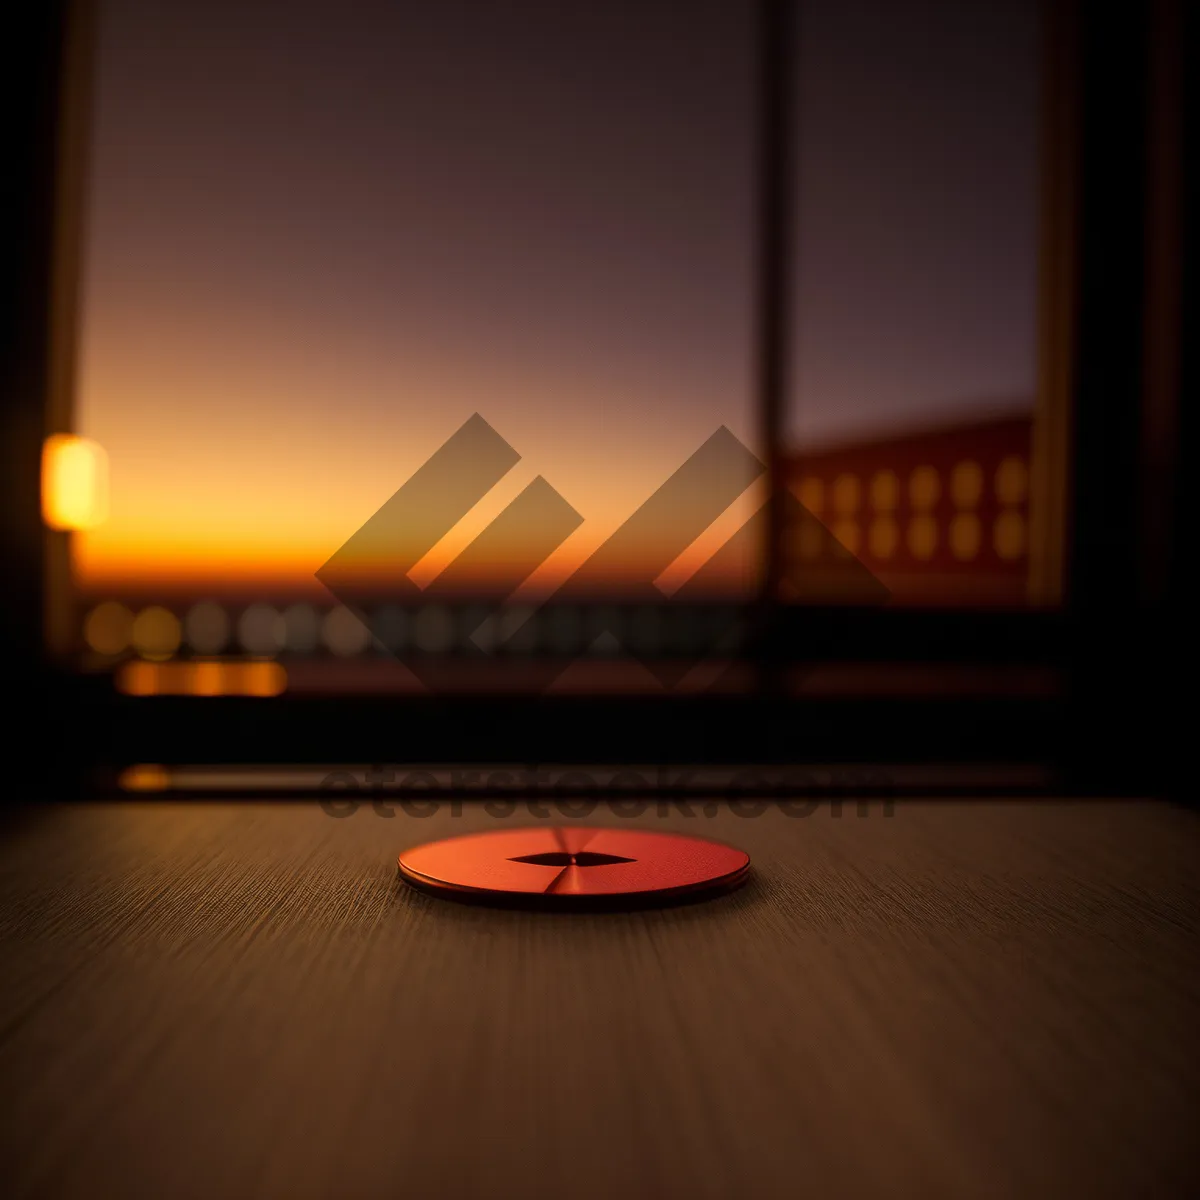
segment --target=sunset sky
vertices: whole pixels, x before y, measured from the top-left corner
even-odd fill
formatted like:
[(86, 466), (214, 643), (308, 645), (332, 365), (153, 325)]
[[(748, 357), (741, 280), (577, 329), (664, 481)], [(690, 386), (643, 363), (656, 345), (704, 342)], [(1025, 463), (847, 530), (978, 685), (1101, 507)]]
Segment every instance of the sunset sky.
[[(436, 3), (311, 0), (102, 0), (77, 430), (105, 445), (112, 465), (110, 520), (78, 542), (77, 573), (88, 591), (175, 582), (199, 589), (315, 586), (311, 574), (477, 411), (522, 457), (424, 568), (428, 578), (540, 473), (584, 519), (546, 569), (561, 574), (604, 538), (721, 425), (756, 449), (752, 394), (754, 9), (726, 0), (440, 0)], [(808, 445), (963, 418), (1032, 400), (1034, 377), (1038, 28), (1032, 0), (811, 0), (802, 7), (798, 105), (797, 314), (792, 441)], [(754, 509), (748, 493), (710, 537), (713, 548)]]

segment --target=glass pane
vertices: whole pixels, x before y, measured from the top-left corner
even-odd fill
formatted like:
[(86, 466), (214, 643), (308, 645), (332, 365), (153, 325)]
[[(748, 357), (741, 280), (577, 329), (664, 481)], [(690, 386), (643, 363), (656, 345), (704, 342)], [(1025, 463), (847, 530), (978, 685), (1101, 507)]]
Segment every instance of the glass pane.
[[(238, 5), (111, 0), (103, 6), (78, 431), (108, 451), (109, 518), (76, 540), (84, 638), (103, 657), (131, 644), (153, 660), (181, 653), (319, 657), (315, 679), (368, 687), (362, 667), (384, 645), (481, 654), (481, 614), (496, 603), (537, 606), (701, 447), (709, 447), (685, 495), (670, 502), (673, 527), (636, 530), (536, 637), (571, 654), (613, 644), (605, 603), (650, 605), (668, 595), (722, 605), (756, 586), (760, 556), (750, 536), (728, 542), (763, 501), (752, 464), (760, 457), (749, 380), (753, 282), (754, 10), (714, 0), (679, 6), (666, 0), (358, 3), (312, 0)], [(383, 518), (354, 562), (356, 599), (372, 616), (369, 630), (343, 612), (316, 574), (445, 445), (458, 446), (455, 474), (427, 484), (415, 509)], [(653, 651), (662, 638), (639, 608), (615, 638)], [(297, 663), (288, 686), (313, 673)]]
[(1028, 598), (1031, 447), (1037, 381), (1041, 16), (1034, 0), (906, 0), (803, 0), (799, 25), (795, 360), (787, 434), (793, 506), (786, 545), (788, 593), (794, 599), (859, 603), (1024, 605)]

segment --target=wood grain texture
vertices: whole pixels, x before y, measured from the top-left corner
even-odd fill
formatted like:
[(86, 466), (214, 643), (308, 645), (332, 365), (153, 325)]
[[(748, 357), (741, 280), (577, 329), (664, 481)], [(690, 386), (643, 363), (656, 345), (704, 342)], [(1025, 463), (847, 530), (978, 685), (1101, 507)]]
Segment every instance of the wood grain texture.
[(0, 1186), (9, 1197), (593, 1197), (1179, 1197), (1200, 1194), (1200, 1170), (1190, 1136), (1200, 1100), (1200, 893), (1195, 872), (1200, 827), (1194, 815), (1152, 803), (975, 803), (897, 804), (894, 814), (785, 816), (640, 817), (641, 824), (725, 839), (751, 852), (756, 874), (741, 892), (706, 904), (640, 913), (565, 915), (469, 908), (408, 891), (395, 877), (395, 855), (405, 845), (502, 823), (477, 806), (460, 815), (329, 818), (315, 805), (159, 804), (51, 808), (29, 817), (0, 844), (0, 1073), (6, 1105), (0, 1142)]

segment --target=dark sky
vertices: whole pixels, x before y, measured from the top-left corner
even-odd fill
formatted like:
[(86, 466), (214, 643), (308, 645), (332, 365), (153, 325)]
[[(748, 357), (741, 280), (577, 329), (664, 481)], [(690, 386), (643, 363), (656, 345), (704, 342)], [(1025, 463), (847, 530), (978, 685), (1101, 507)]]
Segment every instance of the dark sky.
[[(722, 422), (753, 445), (750, 357), (753, 284), (754, 9), (733, 0), (353, 0), (105, 0), (103, 10), (80, 426), (107, 445), (113, 462), (112, 520), (90, 540), (93, 563), (171, 539), (190, 554), (225, 553), (238, 538), (302, 555), (333, 548), (474, 411), (479, 411), (587, 516), (615, 523)], [(812, 0), (802, 6), (798, 107), (797, 348), (792, 433), (811, 443), (966, 415), (1029, 400), (1033, 392), (1038, 43), (1033, 0)]]
[(799, 80), (800, 127), (796, 278), (799, 295), (794, 428), (815, 438), (960, 414), (994, 402), (1031, 401), (1035, 375), (1038, 124), (1040, 35), (1037, 4), (1025, 0), (815, 0), (804, 5)]

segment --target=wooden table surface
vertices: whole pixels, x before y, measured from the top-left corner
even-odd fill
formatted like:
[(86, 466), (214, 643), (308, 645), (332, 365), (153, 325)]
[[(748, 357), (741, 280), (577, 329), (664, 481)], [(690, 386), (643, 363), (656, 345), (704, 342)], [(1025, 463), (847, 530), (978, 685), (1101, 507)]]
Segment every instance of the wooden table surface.
[[(743, 846), (754, 858), (754, 878), (741, 892), (700, 905), (638, 913), (566, 915), (471, 908), (413, 893), (395, 878), (396, 852), (426, 839), (515, 823), (471, 806), (461, 815), (329, 818), (316, 804), (133, 804), (49, 807), (11, 822), (0, 848), (0, 1076), (6, 1109), (0, 1135), (0, 1191), (11, 1197), (573, 1197), (1177, 1197), (1200, 1195), (1200, 1169), (1191, 1130), (1200, 1112), (1200, 900), (1197, 816), (1154, 803), (974, 802), (897, 803), (894, 813), (736, 816), (639, 818), (644, 827), (695, 831)], [(621, 823), (601, 810), (590, 823)]]

